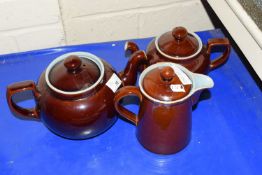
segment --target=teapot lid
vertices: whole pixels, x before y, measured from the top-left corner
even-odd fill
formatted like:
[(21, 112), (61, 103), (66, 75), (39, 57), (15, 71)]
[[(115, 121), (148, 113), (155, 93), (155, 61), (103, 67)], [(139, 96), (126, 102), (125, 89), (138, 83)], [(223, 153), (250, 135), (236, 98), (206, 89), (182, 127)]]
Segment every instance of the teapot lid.
[(97, 85), (103, 78), (104, 70), (103, 64), (100, 59), (93, 55), (88, 53), (82, 52), (72, 52), (74, 53), (69, 53), (61, 56), (54, 60), (48, 67), (46, 71), (46, 81), (50, 88), (54, 90), (63, 94), (76, 94), (84, 92), (89, 90)]
[(173, 63), (158, 63), (156, 64), (151, 66), (142, 72), (140, 82), (140, 87), (142, 87), (142, 92), (144, 92), (149, 96), (154, 99), (164, 102), (169, 102), (181, 99), (186, 96), (188, 95), (191, 90), (192, 85), (192, 81), (191, 80), (187, 75), (180, 67)]
[(189, 33), (184, 27), (176, 27), (171, 31), (167, 32), (160, 36), (161, 37), (156, 38), (155, 42), (157, 50), (163, 55), (169, 58), (182, 59), (190, 58), (194, 56), (200, 52), (202, 48), (202, 43), (200, 39), (197, 35), (193, 33)]

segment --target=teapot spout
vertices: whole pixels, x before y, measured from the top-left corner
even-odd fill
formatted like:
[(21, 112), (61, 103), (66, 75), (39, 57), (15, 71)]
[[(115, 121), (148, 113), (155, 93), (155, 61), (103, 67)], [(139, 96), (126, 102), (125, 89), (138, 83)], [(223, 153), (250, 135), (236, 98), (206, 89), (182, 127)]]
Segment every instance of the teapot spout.
[(134, 85), (136, 83), (138, 70), (141, 65), (146, 65), (147, 63), (147, 57), (145, 52), (140, 50), (135, 52), (134, 52), (131, 56), (124, 70), (125, 71), (120, 72), (119, 75), (121, 79), (124, 86), (130, 85)]
[(194, 86), (193, 89), (194, 93), (201, 90), (212, 88), (214, 85), (214, 83), (212, 79), (208, 76), (201, 74), (194, 73), (192, 77), (193, 77), (193, 82)]
[(125, 53), (126, 57), (128, 57), (134, 53), (139, 50), (139, 48), (137, 44), (135, 42), (131, 41), (127, 41), (125, 44), (124, 50), (125, 48)]

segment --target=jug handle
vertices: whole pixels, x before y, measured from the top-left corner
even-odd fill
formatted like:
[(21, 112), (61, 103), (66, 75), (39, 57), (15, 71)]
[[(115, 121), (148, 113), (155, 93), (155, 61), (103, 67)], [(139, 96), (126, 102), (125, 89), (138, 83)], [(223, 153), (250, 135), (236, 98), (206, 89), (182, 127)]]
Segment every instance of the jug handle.
[(27, 109), (19, 106), (14, 102), (12, 98), (14, 94), (20, 93), (26, 91), (30, 91), (30, 89), (33, 93), (35, 100), (37, 100), (40, 95), (36, 88), (36, 86), (34, 82), (32, 81), (22, 81), (24, 82), (20, 82), (12, 84), (7, 87), (7, 91), (6, 94), (7, 100), (9, 107), (13, 113), (19, 116), (25, 117), (29, 119), (33, 119), (38, 120), (40, 119), (39, 114), (37, 107), (35, 107), (32, 109)]
[(124, 106), (120, 105), (120, 100), (127, 96), (131, 96), (134, 95), (138, 97), (140, 101), (140, 103), (142, 102), (142, 98), (143, 98), (141, 93), (139, 89), (140, 88), (138, 88), (134, 86), (125, 86), (117, 91), (115, 96), (114, 99), (114, 104), (115, 108), (119, 114), (136, 125), (138, 124), (139, 120), (137, 115), (123, 107)]
[(210, 64), (210, 68), (211, 70), (215, 69), (220, 66), (226, 62), (229, 56), (231, 48), (229, 41), (227, 38), (213, 38), (208, 40), (207, 49), (207, 54), (209, 58), (210, 59), (212, 48), (217, 46), (221, 46), (225, 47), (225, 49), (223, 53), (218, 57), (213, 60)]

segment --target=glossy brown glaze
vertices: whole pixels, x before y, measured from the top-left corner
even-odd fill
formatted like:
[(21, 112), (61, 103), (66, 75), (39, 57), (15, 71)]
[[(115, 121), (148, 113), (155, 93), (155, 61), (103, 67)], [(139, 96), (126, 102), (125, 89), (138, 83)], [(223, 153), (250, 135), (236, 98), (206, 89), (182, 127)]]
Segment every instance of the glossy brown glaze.
[[(164, 154), (170, 154), (175, 153), (184, 148), (188, 143), (190, 139), (191, 131), (192, 99), (196, 93), (204, 89), (212, 88), (214, 84), (213, 80), (209, 77), (205, 75), (194, 73), (182, 66), (171, 62), (166, 62), (162, 63), (157, 63), (146, 68), (141, 74), (139, 80), (139, 88), (132, 86), (126, 86), (118, 90), (115, 95), (114, 104), (116, 111), (125, 118), (133, 123), (137, 126), (137, 137), (141, 144), (147, 149), (155, 153)], [(138, 116), (126, 108), (121, 104), (122, 99), (128, 96), (136, 96), (140, 99)], [(189, 89), (185, 89), (182, 93), (184, 95), (179, 94), (181, 89), (170, 86), (170, 84), (179, 83), (179, 85), (188, 85)]]
[[(68, 91), (68, 86), (73, 89), (73, 93), (66, 91), (58, 91), (52, 88), (48, 83), (46, 77), (46, 72), (43, 72), (40, 77), (37, 85), (32, 81), (19, 82), (12, 84), (7, 87), (7, 100), (11, 111), (18, 115), (28, 119), (35, 119), (40, 120), (53, 132), (63, 137), (71, 139), (84, 139), (96, 136), (109, 128), (116, 120), (114, 105), (113, 101), (115, 93), (106, 84), (110, 79), (116, 73), (109, 64), (102, 60), (101, 64), (104, 66), (104, 72), (101, 81), (96, 81), (99, 83), (91, 89), (80, 93), (74, 93), (76, 90), (82, 90), (88, 83), (88, 88), (97, 77), (91, 77), (91, 80), (87, 77), (91, 74), (96, 75), (97, 68), (92, 63), (74, 56), (66, 58), (59, 66), (57, 70), (50, 71), (55, 81), (53, 81), (53, 86), (59, 85), (58, 88), (63, 87)], [(130, 60), (122, 76), (122, 84), (135, 84), (136, 80), (136, 70), (140, 63), (146, 58), (145, 54), (133, 55), (134, 59), (134, 62)], [(24, 91), (33, 91), (36, 103), (36, 107), (33, 109), (26, 109), (19, 106), (11, 99), (16, 93), (20, 93)], [(88, 64), (91, 64), (91, 69), (86, 70), (85, 66), (89, 68)], [(56, 77), (56, 73), (61, 74), (60, 77)], [(62, 79), (66, 80), (64, 85)], [(69, 77), (71, 77), (71, 83)], [(57, 65), (53, 66), (56, 68)], [(78, 76), (79, 73), (80, 79)]]
[[(39, 111), (38, 105), (32, 109), (26, 109), (19, 106), (14, 102), (12, 98), (15, 94), (24, 92), (25, 91), (32, 91), (35, 98), (35, 99), (37, 99), (40, 97), (40, 93), (38, 91), (34, 82), (32, 81), (23, 81), (25, 82), (14, 83), (8, 86), (7, 88), (7, 92), (6, 94), (7, 100), (9, 107), (14, 114), (18, 116), (22, 116), (27, 118), (29, 119), (33, 119), (40, 120)], [(37, 100), (36, 101), (37, 104)]]
[[(181, 81), (177, 75), (172, 68), (168, 66), (169, 67), (165, 67), (152, 70), (151, 71), (147, 73), (143, 80), (143, 85), (142, 85), (146, 93), (153, 97), (153, 98), (158, 99), (164, 101), (172, 101), (183, 98), (184, 97), (188, 94), (191, 89), (191, 84), (185, 85), (183, 85)], [(181, 91), (174, 92), (170, 87), (173, 85), (181, 87)], [(183, 92), (182, 88), (183, 89), (185, 90)], [(184, 76), (186, 76), (185, 73)]]
[(196, 57), (184, 60), (175, 59), (171, 59), (166, 57), (162, 55), (158, 52), (157, 51), (154, 42), (155, 44), (155, 40), (153, 40), (149, 45), (147, 49), (147, 56), (149, 61), (148, 65), (151, 65), (160, 62), (170, 62), (170, 61), (181, 65), (185, 67), (191, 71), (197, 73), (207, 74), (210, 69), (209, 67), (210, 63), (210, 59), (206, 56), (206, 49), (204, 46), (200, 53)]
[[(141, 93), (137, 87), (130, 86), (126, 86), (117, 91), (115, 98), (115, 107), (118, 112), (124, 117), (133, 123), (137, 126), (136, 134), (139, 141), (145, 148), (155, 153), (162, 154), (172, 154), (177, 152), (184, 148), (188, 144), (190, 140), (191, 132), (191, 112), (192, 104), (190, 98), (182, 103), (174, 104), (163, 104), (155, 102), (149, 99)], [(139, 111), (137, 116), (133, 113), (120, 105), (120, 100), (127, 96), (131, 95), (135, 95), (139, 97), (140, 101), (140, 106)]]
[(210, 66), (209, 64), (209, 69), (212, 70), (217, 68), (226, 62), (230, 53), (230, 51), (231, 47), (228, 39), (222, 38), (218, 38), (214, 39), (209, 39), (207, 45), (206, 54), (208, 58), (210, 58), (212, 51), (213, 48), (219, 46), (225, 46), (226, 48), (226, 49), (223, 53), (223, 54), (211, 61)]
[(126, 54), (126, 55), (130, 55), (134, 53), (134, 52), (139, 50), (139, 48), (136, 43), (129, 41), (131, 42), (126, 42), (125, 46)]
[(73, 55), (65, 59), (65, 61), (56, 64), (52, 69), (49, 74), (50, 83), (57, 88), (64, 91), (76, 91), (88, 88), (89, 87), (97, 81), (100, 75), (100, 71), (98, 67), (93, 61), (85, 59), (81, 59), (80, 57)]
[[(215, 38), (209, 39), (207, 45), (202, 45), (202, 48), (200, 48), (199, 44), (192, 34), (188, 33), (185, 28), (181, 27), (177, 27), (172, 30), (174, 31), (167, 32), (162, 35), (158, 38), (153, 39), (148, 46), (146, 51), (147, 59), (147, 64), (139, 67), (139, 69), (141, 72), (147, 67), (153, 64), (160, 62), (171, 62), (182, 65), (191, 71), (196, 73), (207, 74), (212, 70), (217, 68), (224, 64), (227, 60), (229, 56), (231, 48), (228, 38)], [(140, 48), (133, 42), (126, 42), (126, 52), (135, 52)], [(214, 47), (219, 47), (223, 49), (223, 51), (220, 56), (211, 60), (211, 55)], [(201, 92), (199, 92), (194, 95), (193, 100), (195, 105), (197, 103)], [(158, 39), (158, 44), (159, 48), (165, 55), (159, 52), (156, 46), (156, 39)], [(199, 53), (195, 52), (199, 49)], [(190, 55), (195, 55), (191, 58)], [(169, 54), (169, 57), (165, 56)]]
[(230, 51), (230, 45), (228, 40), (226, 39), (211, 39), (207, 42), (209, 43), (213, 43), (219, 41), (216, 45), (226, 46), (227, 47), (225, 51), (221, 56), (215, 59), (211, 63), (210, 57), (211, 51), (214, 46), (210, 45), (208, 45), (208, 50), (206, 46), (204, 46), (199, 54), (194, 57), (187, 60), (182, 60), (176, 59), (178, 60), (167, 58), (165, 57), (158, 52), (156, 50), (155, 44), (155, 40), (152, 40), (148, 46), (147, 49), (146, 54), (147, 52), (148, 61), (147, 65), (151, 65), (156, 63), (159, 62), (173, 62), (181, 65), (192, 71), (192, 72), (206, 74), (210, 71), (220, 66), (225, 63), (229, 55)]
[(177, 27), (172, 30), (174, 31), (167, 32), (160, 37), (158, 41), (159, 49), (166, 54), (175, 57), (183, 57), (188, 56), (193, 54), (197, 51), (199, 44), (198, 46), (198, 42), (196, 38), (187, 32), (187, 30), (183, 27)]
[[(33, 119), (35, 118), (39, 119), (53, 132), (63, 137), (73, 139), (83, 139), (95, 136), (101, 133), (110, 127), (116, 120), (115, 112), (113, 105), (114, 92), (105, 85), (113, 73), (115, 73), (113, 69), (106, 64), (105, 74), (105, 78), (103, 82), (100, 86), (90, 93), (86, 93), (83, 97), (75, 96), (67, 96), (55, 93), (47, 86), (45, 79), (45, 72), (43, 72), (36, 87), (32, 81), (16, 83), (12, 85), (8, 86), (7, 97), (10, 109), (20, 116), (23, 116), (29, 119)], [(32, 90), (35, 94), (36, 108), (32, 110), (21, 108), (12, 102), (12, 96), (16, 93), (28, 90)]]
[(119, 73), (119, 75), (122, 81), (124, 86), (129, 85), (134, 85), (136, 83), (137, 77), (137, 72), (139, 71), (139, 67), (143, 66), (147, 64), (147, 57), (145, 52), (138, 50), (140, 51), (136, 51), (131, 55), (131, 59), (128, 62), (125, 69)]
[(105, 80), (103, 84), (97, 89), (91, 93), (80, 99), (79, 98), (73, 99), (71, 98), (67, 99), (56, 96), (51, 91), (46, 84), (43, 74), (40, 78), (38, 85), (39, 91), (43, 92), (38, 100), (39, 106), (41, 107), (40, 111), (41, 111), (40, 117), (44, 124), (51, 130), (57, 134), (67, 138), (82, 139), (95, 136), (101, 133), (111, 126), (115, 122), (116, 118), (114, 109), (113, 104), (114, 92), (108, 88), (105, 84), (109, 79), (114, 72), (112, 68), (107, 66), (105, 72)]
[[(185, 31), (183, 27), (179, 27), (170, 32), (164, 33), (159, 39), (158, 44), (159, 42), (159, 47), (164, 53), (168, 55), (178, 57), (176, 58), (169, 58), (161, 54), (156, 48), (155, 39), (152, 40), (148, 46), (146, 51), (148, 62), (147, 66), (154, 64), (158, 62), (173, 62), (181, 65), (185, 67), (191, 71), (197, 73), (207, 74), (211, 70), (215, 69), (225, 63), (228, 58), (230, 51), (231, 47), (228, 38), (221, 38), (209, 39), (207, 46), (203, 45), (200, 52), (193, 57), (192, 58), (182, 59), (180, 57), (190, 56), (190, 55), (195, 53), (199, 44), (197, 43), (193, 36)], [(224, 50), (221, 55), (217, 58), (212, 61), (210, 57), (212, 52), (212, 48), (216, 47), (218, 46), (224, 48)], [(136, 47), (134, 42), (126, 42), (126, 51), (132, 52), (132, 53), (139, 49), (137, 45)]]

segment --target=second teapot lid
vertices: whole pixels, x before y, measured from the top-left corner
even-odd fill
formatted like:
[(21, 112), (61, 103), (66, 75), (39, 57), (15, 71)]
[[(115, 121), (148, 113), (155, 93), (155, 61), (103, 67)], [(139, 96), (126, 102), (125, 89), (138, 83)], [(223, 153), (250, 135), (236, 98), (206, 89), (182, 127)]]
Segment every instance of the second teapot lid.
[(192, 33), (188, 33), (188, 31), (183, 27), (177, 27), (170, 31), (165, 33), (158, 38), (156, 40), (156, 46), (159, 51), (167, 56), (179, 58), (180, 57), (188, 57), (197, 53), (201, 48), (202, 43), (198, 36)]
[(177, 64), (167, 63), (158, 63), (146, 69), (141, 75), (142, 81), (140, 85), (143, 89), (146, 94), (155, 99), (168, 102), (177, 100), (182, 98), (188, 95), (190, 91), (192, 86), (192, 82), (191, 80), (183, 70), (178, 67), (180, 66), (174, 66)]

